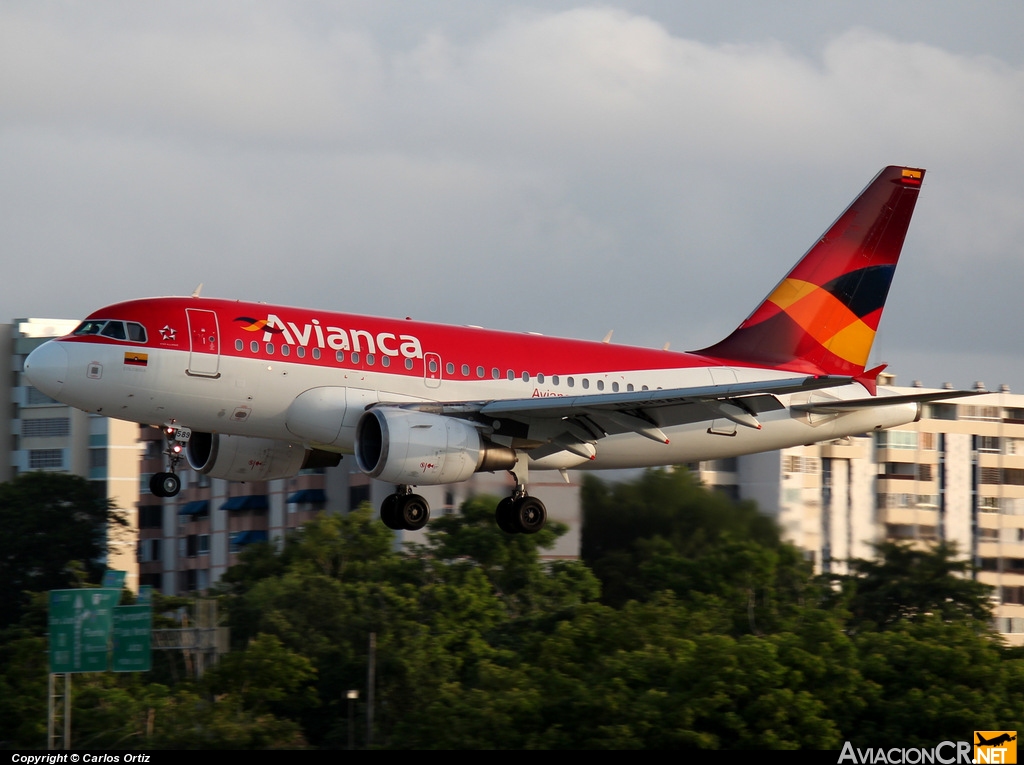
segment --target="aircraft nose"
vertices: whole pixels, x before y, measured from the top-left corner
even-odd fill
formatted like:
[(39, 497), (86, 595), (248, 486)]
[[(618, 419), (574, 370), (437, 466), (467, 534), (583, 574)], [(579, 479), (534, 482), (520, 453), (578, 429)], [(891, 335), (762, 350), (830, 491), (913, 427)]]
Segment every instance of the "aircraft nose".
[(67, 378), (68, 366), (68, 354), (62, 345), (55, 341), (48, 341), (31, 352), (25, 361), (24, 370), (26, 376), (33, 386), (51, 398), (57, 398)]

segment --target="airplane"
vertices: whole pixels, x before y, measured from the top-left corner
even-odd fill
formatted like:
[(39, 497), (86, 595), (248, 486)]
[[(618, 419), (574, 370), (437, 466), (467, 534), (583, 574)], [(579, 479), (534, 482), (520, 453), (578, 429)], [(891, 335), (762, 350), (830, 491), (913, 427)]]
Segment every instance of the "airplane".
[(69, 335), (45, 343), (28, 355), (23, 371), (35, 387), (52, 398), (85, 411), (164, 428), (168, 471), (154, 474), (150, 490), (159, 497), (175, 497), (181, 486), (176, 471), (183, 457), (198, 473), (239, 482), (294, 477), (302, 468), (336, 466), (343, 455), (354, 455), (359, 470), (396, 487), (379, 508), (382, 522), (392, 529), (420, 530), (429, 520), (429, 504), (413, 487), (462, 482), (478, 471), (509, 471), (515, 487), (495, 508), (496, 525), (507, 533), (536, 533), (546, 524), (546, 507), (527, 491), (530, 471), (584, 469), (650, 467), (722, 458), (847, 437), (916, 421), (924, 402), (972, 393), (947, 391), (906, 395), (875, 389), (880, 367), (866, 369), (868, 357), (926, 170), (892, 165), (880, 172), (744, 322), (722, 342), (686, 353), (560, 338), (201, 297), (159, 297), (119, 303), (96, 310)]
[(990, 740), (986, 740), (981, 734), (980, 732), (976, 732), (978, 740), (975, 746), (997, 746), (1016, 740), (1017, 736), (1004, 732), (994, 737)]

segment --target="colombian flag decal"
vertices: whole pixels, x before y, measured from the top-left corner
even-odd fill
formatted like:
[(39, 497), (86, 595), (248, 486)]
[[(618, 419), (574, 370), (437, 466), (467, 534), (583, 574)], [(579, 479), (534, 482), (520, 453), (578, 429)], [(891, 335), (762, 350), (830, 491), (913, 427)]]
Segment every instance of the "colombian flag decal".
[(903, 168), (901, 175), (901, 182), (905, 185), (921, 186), (923, 178), (923, 171), (915, 169)]
[(148, 354), (136, 352), (124, 352), (124, 363), (126, 366), (145, 367), (148, 365)]

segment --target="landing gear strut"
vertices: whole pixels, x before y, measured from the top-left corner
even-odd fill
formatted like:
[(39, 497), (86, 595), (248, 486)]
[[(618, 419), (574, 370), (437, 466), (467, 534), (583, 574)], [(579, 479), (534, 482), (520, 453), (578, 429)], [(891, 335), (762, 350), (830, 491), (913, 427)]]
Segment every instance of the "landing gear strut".
[(500, 501), (495, 512), (496, 523), (501, 530), (510, 534), (520, 533), (532, 534), (541, 530), (545, 524), (547, 515), (544, 503), (537, 498), (528, 496), (526, 492), (527, 473), (525, 463), (518, 463), (510, 472), (516, 480), (516, 486), (511, 496)]
[(386, 497), (381, 506), (380, 513), (382, 522), (390, 529), (415, 531), (423, 528), (429, 520), (430, 514), (428, 502), (421, 496), (413, 493), (409, 487), (404, 485), (398, 485), (395, 493)]
[(176, 469), (183, 456), (183, 448), (191, 434), (190, 429), (176, 429), (172, 427), (165, 427), (163, 431), (168, 444), (164, 452), (168, 459), (169, 467), (169, 472), (159, 472), (153, 475), (150, 481), (150, 490), (153, 495), (159, 497), (174, 497), (180, 492), (181, 482), (176, 473)]

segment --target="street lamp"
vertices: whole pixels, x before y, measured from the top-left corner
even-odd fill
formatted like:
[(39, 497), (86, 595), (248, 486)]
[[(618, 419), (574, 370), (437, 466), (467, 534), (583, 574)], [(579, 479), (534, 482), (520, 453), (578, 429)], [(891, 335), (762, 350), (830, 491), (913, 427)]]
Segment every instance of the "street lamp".
[(359, 696), (358, 690), (348, 690), (346, 695), (348, 700), (348, 748), (350, 751), (354, 749), (354, 705)]

